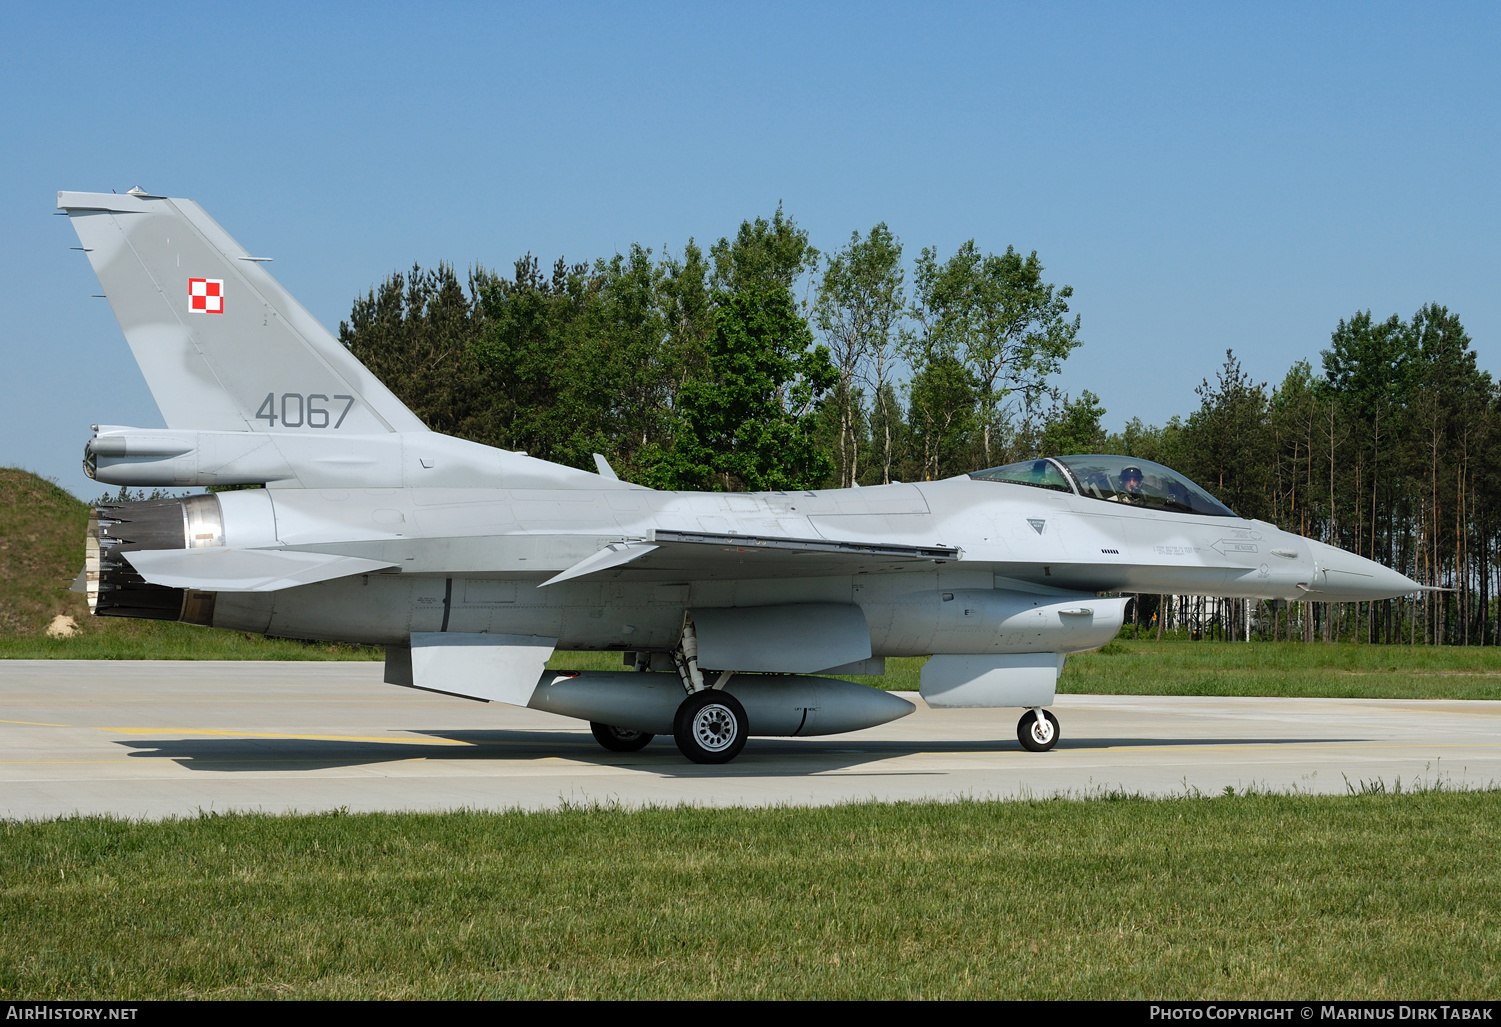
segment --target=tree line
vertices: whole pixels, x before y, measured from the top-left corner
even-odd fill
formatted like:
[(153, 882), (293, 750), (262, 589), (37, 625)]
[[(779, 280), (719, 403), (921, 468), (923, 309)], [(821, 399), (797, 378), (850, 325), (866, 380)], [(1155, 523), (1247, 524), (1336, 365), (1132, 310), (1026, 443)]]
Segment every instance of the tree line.
[[(1132, 418), (1121, 433), (1104, 432), (1099, 398), (1086, 389), (1073, 398), (1057, 388), (1058, 371), (1082, 340), (1069, 286), (1047, 283), (1037, 252), (984, 252), (971, 240), (948, 254), (924, 247), (907, 268), (901, 241), (882, 223), (823, 254), (781, 208), (704, 248), (691, 239), (675, 254), (640, 247), (586, 264), (558, 259), (548, 272), (528, 253), (506, 275), (476, 266), (463, 282), (450, 265), (393, 274), (356, 301), (339, 339), (434, 430), (586, 469), (603, 453), (622, 477), (658, 488), (734, 491), (816, 488), (934, 479), (1042, 455), (1101, 451), (1159, 461), (1188, 475), (1237, 512), (1362, 554), (1442, 589), (1409, 603), (1259, 605), (1215, 604), (1213, 631), (1239, 638), (1252, 623), (1262, 636), (1494, 644), (1501, 635), (1497, 582), (1498, 393), (1456, 314), (1430, 303), (1408, 318), (1357, 312), (1336, 326), (1318, 364), (1299, 360), (1274, 388), (1249, 378), (1232, 352), (1197, 391), (1198, 408), (1157, 427)], [(1136, 610), (1172, 626), (1194, 604), (1143, 597)]]
[(1037, 254), (985, 254), (968, 242), (947, 258), (928, 248), (919, 255), (909, 297), (901, 242), (882, 224), (826, 257), (811, 245), (806, 232), (780, 210), (703, 249), (690, 239), (680, 254), (655, 255), (643, 246), (588, 264), (558, 260), (547, 274), (529, 253), (506, 275), (475, 267), (463, 283), (450, 265), (393, 274), (356, 301), (340, 340), (435, 430), (587, 469), (601, 452), (623, 477), (660, 488), (742, 490), (805, 488), (938, 478), (999, 462), (1036, 445), (1055, 372), (1078, 342), (1079, 319), (1067, 317), (1071, 289), (1045, 283)]

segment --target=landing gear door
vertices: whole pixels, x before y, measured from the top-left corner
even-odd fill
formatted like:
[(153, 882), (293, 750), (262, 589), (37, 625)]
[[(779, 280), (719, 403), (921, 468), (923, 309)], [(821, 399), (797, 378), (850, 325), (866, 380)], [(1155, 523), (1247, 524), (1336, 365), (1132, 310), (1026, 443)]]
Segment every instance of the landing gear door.
[(411, 634), (410, 663), (410, 681), (395, 682), (426, 690), (486, 701), (526, 706), (558, 641), (554, 638), (480, 633), (424, 632)]
[(1061, 653), (1035, 653), (980, 655), (934, 655), (922, 668), (920, 689), (922, 697), (932, 707), (988, 708), (1007, 707), (1040, 707), (1052, 705), (1055, 700), (1056, 683), (1064, 658)]

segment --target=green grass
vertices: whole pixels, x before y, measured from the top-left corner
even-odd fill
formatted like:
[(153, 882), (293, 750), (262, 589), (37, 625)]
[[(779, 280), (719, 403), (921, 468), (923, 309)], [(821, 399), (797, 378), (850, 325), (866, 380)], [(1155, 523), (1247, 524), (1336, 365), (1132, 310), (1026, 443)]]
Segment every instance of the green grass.
[[(1349, 643), (1245, 643), (1117, 640), (1098, 651), (1069, 656), (1059, 684), (1060, 693), (1104, 694), (1400, 698), (1501, 699), (1501, 648), (1356, 645)], [(891, 690), (917, 690), (924, 658), (888, 658), (885, 677), (849, 677), (854, 681)], [(622, 670), (620, 655), (613, 653), (557, 653), (549, 665), (555, 669)]]
[(1501, 980), (1501, 792), (1438, 792), (1330, 797), (1247, 795), (1159, 800), (1112, 798), (995, 803), (855, 805), (818, 809), (701, 809), (292, 816), (232, 815), (143, 824), (95, 818), (0, 824), (0, 996), (6, 999), (291, 998), (1141, 998), (1494, 998)]
[(32, 473), (13, 468), (0, 468), (0, 635), (41, 632), (58, 612), (76, 615), (87, 610), (82, 598), (66, 591), (83, 564), (88, 507), (59, 486)]
[(141, 621), (110, 618), (94, 618), (84, 615), (94, 628), (73, 637), (56, 639), (40, 634), (0, 635), (0, 659), (200, 660), (383, 660), (383, 647), (268, 638), (260, 635), (161, 621)]
[[(1070, 656), (1058, 687), (1061, 693), (1106, 694), (1386, 698), (1501, 699), (1501, 648), (1377, 646), (1342, 644), (1117, 641), (1098, 651)], [(353, 660), (383, 660), (382, 647), (285, 640), (164, 622), (114, 621), (101, 630), (62, 640), (38, 635), (0, 635), (0, 659)], [(849, 677), (854, 681), (890, 690), (917, 690), (924, 658), (888, 658), (885, 677)], [(553, 669), (624, 671), (619, 652), (557, 652), (548, 664)]]
[(1060, 692), (1103, 694), (1403, 698), (1501, 699), (1501, 647), (1395, 646), (1342, 643), (1245, 643), (1117, 640), (1098, 651), (1069, 657), (1060, 681)]

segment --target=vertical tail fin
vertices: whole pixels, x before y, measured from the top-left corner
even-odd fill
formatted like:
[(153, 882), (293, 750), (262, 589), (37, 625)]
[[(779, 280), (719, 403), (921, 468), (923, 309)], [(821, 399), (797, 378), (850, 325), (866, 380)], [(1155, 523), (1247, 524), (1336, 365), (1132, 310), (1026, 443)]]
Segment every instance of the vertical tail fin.
[(425, 431), (425, 426), (263, 269), (262, 258), (252, 257), (193, 201), (144, 195), (134, 191), (126, 195), (59, 192), (58, 207), (67, 212), (169, 429), (307, 433), (325, 435)]

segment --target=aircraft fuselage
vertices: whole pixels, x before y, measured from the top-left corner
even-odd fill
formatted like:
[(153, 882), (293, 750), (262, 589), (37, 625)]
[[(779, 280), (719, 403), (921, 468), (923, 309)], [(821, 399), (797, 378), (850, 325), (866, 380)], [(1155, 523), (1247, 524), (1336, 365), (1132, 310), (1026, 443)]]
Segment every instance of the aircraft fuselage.
[[(217, 626), (293, 637), (401, 645), (413, 631), (493, 632), (548, 636), (569, 649), (672, 649), (686, 609), (814, 602), (853, 603), (866, 611), (873, 656), (1078, 650), (1066, 633), (1000, 632), (1010, 598), (1053, 594), (1184, 593), (1268, 599), (1356, 600), (1390, 595), (1394, 571), (1257, 521), (1161, 511), (965, 476), (938, 482), (788, 493), (682, 493), (629, 489), (271, 489), (222, 493), (223, 545), (338, 554), (390, 563), (394, 569), (270, 592), (219, 593), (211, 622)], [(540, 588), (541, 583), (613, 543), (651, 542), (661, 533), (904, 544), (957, 550), (956, 558), (913, 561), (828, 559), (813, 551), (766, 563), (761, 552), (729, 543), (713, 547), (714, 560), (659, 557)]]

